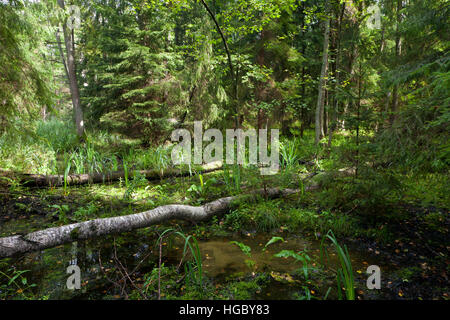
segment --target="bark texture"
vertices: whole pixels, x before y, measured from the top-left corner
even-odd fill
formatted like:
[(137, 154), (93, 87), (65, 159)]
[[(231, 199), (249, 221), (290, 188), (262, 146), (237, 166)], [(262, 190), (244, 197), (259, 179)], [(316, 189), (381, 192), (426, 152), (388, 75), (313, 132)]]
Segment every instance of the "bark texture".
[[(400, 62), (399, 60), (402, 53), (402, 42), (399, 25), (401, 24), (402, 16), (401, 17), (402, 4), (402, 0), (397, 0), (396, 19), (396, 25), (395, 48), (395, 54), (397, 67)], [(399, 89), (399, 85), (397, 82), (394, 86), (392, 96), (392, 107), (390, 119), (390, 124), (393, 124), (396, 118), (396, 113), (398, 112), (399, 104), (399, 97), (398, 93)]]
[[(81, 185), (91, 183), (104, 183), (118, 180), (125, 177), (125, 171), (114, 171), (116, 172), (103, 173), (81, 174), (67, 175), (67, 185)], [(30, 174), (21, 174), (21, 182), (27, 186), (48, 187), (50, 186), (57, 187), (64, 185), (64, 175), (52, 175)], [(163, 178), (172, 177), (186, 176), (190, 174), (188, 170), (182, 171), (175, 168), (169, 168), (162, 172), (158, 170), (140, 170), (138, 171), (149, 180), (155, 180)], [(220, 160), (203, 165), (197, 172), (206, 173), (221, 169), (223, 164)]]
[[(0, 258), (49, 248), (79, 240), (83, 240), (118, 233), (127, 232), (136, 229), (142, 228), (161, 223), (168, 220), (177, 219), (197, 222), (207, 220), (216, 215), (222, 214), (230, 209), (233, 202), (238, 197), (226, 197), (208, 203), (202, 206), (197, 207), (185, 205), (166, 205), (144, 212), (125, 216), (97, 219), (38, 231), (23, 235), (16, 235), (8, 237), (0, 238)], [(273, 189), (259, 190), (254, 193), (270, 198), (275, 198), (295, 194), (299, 190), (271, 188)]]
[[(81, 137), (84, 133), (83, 113), (80, 100), (80, 94), (77, 80), (76, 71), (75, 56), (74, 35), (73, 30), (66, 30), (68, 29), (65, 23), (63, 23), (63, 32), (65, 45), (66, 49), (67, 59), (67, 64), (64, 59), (64, 55), (60, 47), (61, 57), (65, 65), (65, 70), (68, 77), (71, 95), (72, 100), (76, 126), (77, 130), (77, 135)], [(58, 0), (59, 5), (64, 11), (65, 7), (64, 0)], [(59, 36), (57, 32), (57, 40), (59, 46)]]
[(325, 91), (326, 79), (328, 72), (328, 51), (330, 28), (330, 19), (327, 18), (324, 23), (325, 27), (324, 34), (323, 53), (322, 62), (321, 73), (318, 90), (318, 98), (315, 117), (315, 144), (317, 145), (322, 137), (324, 136), (324, 122), (323, 117), (324, 111)]

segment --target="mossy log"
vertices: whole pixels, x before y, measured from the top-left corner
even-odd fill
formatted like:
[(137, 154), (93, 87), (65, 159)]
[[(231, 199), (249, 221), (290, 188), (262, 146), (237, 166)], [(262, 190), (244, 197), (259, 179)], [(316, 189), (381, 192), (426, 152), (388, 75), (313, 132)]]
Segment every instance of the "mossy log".
[[(8, 237), (0, 238), (0, 258), (49, 248), (79, 240), (84, 240), (112, 234), (127, 232), (133, 230), (163, 223), (163, 222), (175, 219), (197, 222), (204, 221), (228, 211), (232, 208), (233, 202), (239, 198), (231, 196), (212, 201), (201, 206), (177, 205), (177, 204), (161, 206), (151, 210), (135, 214), (108, 218), (95, 219), (93, 220), (40, 230), (24, 235), (16, 235)], [(270, 188), (265, 190), (263, 189), (253, 192), (252, 195), (260, 195), (270, 199), (282, 197), (294, 194), (299, 190), (289, 189)]]
[[(125, 178), (125, 171), (113, 171), (115, 172), (102, 173), (80, 174), (74, 174), (68, 175), (66, 179), (67, 185), (77, 185), (101, 183), (116, 181)], [(27, 186), (38, 187), (59, 187), (64, 185), (64, 175), (53, 175), (31, 174), (24, 174), (22, 173), (17, 175), (19, 176), (21, 183)], [(190, 175), (190, 171), (185, 169), (181, 170), (177, 168), (168, 168), (162, 171), (154, 169), (152, 170), (139, 170), (137, 171), (149, 180), (157, 180), (162, 178), (186, 176)], [(196, 172), (203, 173), (213, 172), (222, 168), (222, 161), (215, 161), (196, 168)]]

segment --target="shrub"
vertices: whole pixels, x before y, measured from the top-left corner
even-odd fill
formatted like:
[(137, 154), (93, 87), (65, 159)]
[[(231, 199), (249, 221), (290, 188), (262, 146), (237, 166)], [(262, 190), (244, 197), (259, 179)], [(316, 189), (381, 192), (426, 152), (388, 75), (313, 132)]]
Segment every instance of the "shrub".
[(345, 177), (338, 175), (334, 176), (330, 175), (321, 181), (324, 187), (319, 197), (319, 202), (322, 207), (339, 209), (345, 212), (350, 211), (361, 214), (374, 216), (381, 215), (391, 211), (394, 207), (394, 203), (398, 200), (402, 193), (403, 185), (397, 177), (392, 171), (384, 170), (375, 170), (367, 166), (360, 166), (358, 172), (358, 176)]
[(56, 156), (54, 151), (51, 147), (43, 145), (39, 145), (32, 143), (30, 138), (9, 132), (5, 132), (0, 138), (0, 167), (3, 169), (30, 173), (49, 174), (55, 172), (56, 162)]
[(38, 121), (36, 129), (36, 135), (46, 144), (50, 146), (58, 153), (66, 152), (73, 148), (76, 145), (77, 141), (76, 129), (73, 123), (55, 119), (53, 119), (46, 121)]

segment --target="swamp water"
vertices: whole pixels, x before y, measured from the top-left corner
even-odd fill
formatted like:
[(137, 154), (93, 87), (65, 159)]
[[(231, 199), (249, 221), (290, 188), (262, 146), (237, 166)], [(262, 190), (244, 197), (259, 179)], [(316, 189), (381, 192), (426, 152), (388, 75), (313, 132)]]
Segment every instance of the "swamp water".
[[(11, 266), (18, 270), (30, 270), (24, 274), (29, 283), (37, 284), (33, 289), (35, 296), (51, 299), (101, 299), (107, 296), (120, 298), (119, 288), (106, 278), (102, 267), (107, 271), (117, 269), (118, 260), (130, 273), (136, 269), (134, 278), (138, 279), (158, 267), (159, 247), (153, 234), (148, 236), (129, 233), (123, 235), (72, 243), (24, 255), (20, 257), (0, 260), (0, 270), (6, 273)], [(282, 250), (304, 251), (311, 257), (308, 288), (314, 287), (318, 297), (323, 297), (329, 287), (334, 287), (329, 298), (336, 298), (336, 280), (332, 273), (319, 272), (315, 267), (320, 265), (320, 241), (291, 236), (284, 238), (284, 242), (276, 242), (263, 250), (265, 245), (273, 236), (266, 234), (250, 234), (231, 237), (219, 237), (198, 241), (201, 254), (204, 274), (215, 283), (223, 283), (231, 279), (242, 279), (263, 272), (270, 274), (270, 282), (254, 295), (254, 299), (293, 299), (295, 294), (304, 292), (305, 281), (302, 275), (302, 264), (292, 258), (281, 258), (273, 256)], [(367, 295), (365, 284), (367, 277), (365, 271), (370, 264), (377, 264), (372, 257), (362, 255), (361, 252), (349, 249), (358, 290), (363, 288)], [(179, 238), (173, 236), (163, 241), (162, 262), (167, 266), (178, 265), (182, 257), (184, 242)], [(75, 262), (81, 269), (81, 290), (67, 290), (66, 281), (70, 275), (66, 273), (66, 268)], [(21, 232), (26, 230), (20, 227), (22, 221), (8, 221), (0, 230), (2, 237), (13, 230)], [(338, 265), (338, 258), (329, 242), (329, 266), (335, 269)], [(250, 256), (244, 254), (238, 246), (230, 241), (238, 241), (251, 248)], [(43, 221), (27, 222), (28, 227), (35, 225), (36, 229)], [(383, 271), (390, 270), (389, 266), (380, 266)], [(372, 292), (364, 298), (376, 298)], [(252, 261), (250, 266), (248, 260)]]

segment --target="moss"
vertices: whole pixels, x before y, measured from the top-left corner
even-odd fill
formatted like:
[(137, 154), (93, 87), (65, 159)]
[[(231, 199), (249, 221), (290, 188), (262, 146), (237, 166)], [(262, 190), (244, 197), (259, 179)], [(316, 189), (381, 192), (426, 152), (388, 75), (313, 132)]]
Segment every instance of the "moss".
[(270, 278), (265, 274), (261, 274), (253, 279), (245, 281), (240, 280), (234, 281), (228, 284), (225, 288), (220, 291), (220, 295), (229, 299), (243, 300), (247, 300), (253, 298), (255, 294), (268, 284)]
[(414, 277), (419, 276), (422, 271), (419, 267), (408, 267), (406, 268), (400, 269), (400, 270), (396, 272), (399, 278), (401, 278), (403, 282), (407, 282), (413, 279)]
[(76, 240), (79, 238), (79, 229), (80, 229), (79, 227), (75, 227), (70, 233), (70, 235), (71, 239)]
[(426, 225), (432, 230), (438, 231), (441, 232), (445, 232), (445, 228), (444, 223), (446, 217), (443, 213), (439, 212), (433, 212), (424, 216), (423, 219)]

